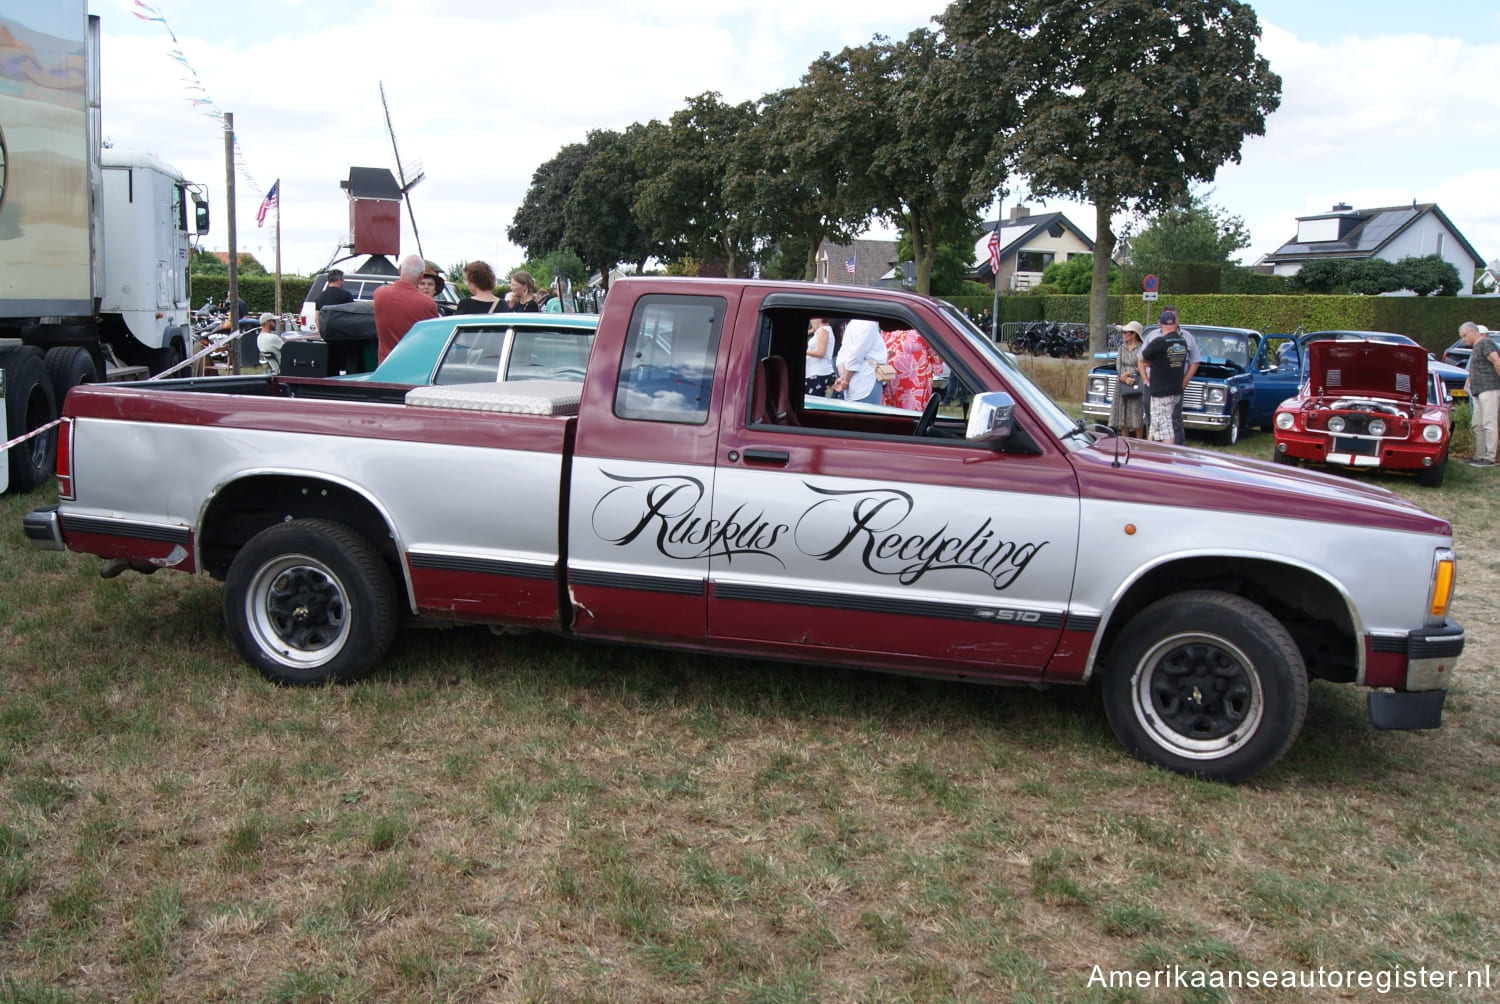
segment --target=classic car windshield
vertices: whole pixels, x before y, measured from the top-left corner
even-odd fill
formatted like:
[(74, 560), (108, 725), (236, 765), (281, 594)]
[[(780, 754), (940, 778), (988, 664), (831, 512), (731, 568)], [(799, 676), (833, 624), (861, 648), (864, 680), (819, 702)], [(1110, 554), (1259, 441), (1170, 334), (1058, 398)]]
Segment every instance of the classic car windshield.
[(1211, 332), (1200, 334), (1195, 330), (1194, 334), (1198, 343), (1201, 358), (1205, 362), (1233, 365), (1241, 369), (1248, 369), (1255, 348), (1245, 335), (1229, 332)]
[(1013, 356), (1001, 350), (960, 311), (949, 304), (942, 303), (941, 308), (944, 315), (969, 343), (991, 360), (996, 367), (1005, 374), (1007, 384), (1015, 396), (1020, 399), (1059, 437), (1071, 431), (1078, 423), (1064, 411), (1043, 391), (1032, 382), (1016, 364)]

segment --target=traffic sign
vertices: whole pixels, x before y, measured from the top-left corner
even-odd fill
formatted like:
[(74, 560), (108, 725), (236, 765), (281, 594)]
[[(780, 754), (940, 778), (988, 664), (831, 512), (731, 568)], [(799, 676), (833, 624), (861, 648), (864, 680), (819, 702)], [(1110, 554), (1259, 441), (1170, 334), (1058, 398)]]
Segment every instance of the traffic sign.
[(1143, 282), (1143, 288), (1146, 293), (1153, 294), (1150, 298), (1155, 299), (1154, 294), (1159, 290), (1159, 281), (1156, 275), (1152, 274), (1144, 277)]
[(1143, 301), (1150, 302), (1155, 302), (1158, 298), (1158, 293), (1153, 291), (1151, 292), (1144, 292), (1142, 295)]

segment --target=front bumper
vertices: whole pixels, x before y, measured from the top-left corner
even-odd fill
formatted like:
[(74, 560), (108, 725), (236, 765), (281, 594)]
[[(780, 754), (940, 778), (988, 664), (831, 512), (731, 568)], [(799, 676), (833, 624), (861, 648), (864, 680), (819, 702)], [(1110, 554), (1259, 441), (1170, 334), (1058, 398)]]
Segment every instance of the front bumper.
[(34, 510), (23, 516), (23, 533), (36, 549), (60, 551), (67, 550), (61, 535), (61, 524), (57, 506), (53, 505)]
[(1443, 626), (1413, 631), (1403, 639), (1396, 638), (1382, 646), (1391, 655), (1404, 648), (1405, 665), (1404, 686), (1397, 690), (1372, 691), (1367, 696), (1368, 715), (1373, 728), (1389, 730), (1432, 729), (1441, 727), (1441, 714), (1454, 668), (1465, 646), (1466, 635), (1461, 625), (1449, 624)]
[(1370, 443), (1363, 437), (1337, 437), (1325, 434), (1277, 430), (1275, 444), (1276, 451), (1292, 458), (1353, 468), (1376, 468), (1392, 470), (1417, 471), (1433, 468), (1445, 458), (1448, 447), (1447, 441), (1434, 444), (1404, 440), (1384, 440)]

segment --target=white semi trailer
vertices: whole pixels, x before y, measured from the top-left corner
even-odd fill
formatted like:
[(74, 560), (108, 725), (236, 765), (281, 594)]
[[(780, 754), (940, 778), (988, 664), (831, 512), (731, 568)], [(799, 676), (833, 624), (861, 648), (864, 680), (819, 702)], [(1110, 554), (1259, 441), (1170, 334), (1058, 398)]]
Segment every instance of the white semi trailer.
[[(101, 379), (129, 378), (163, 370), (186, 357), (191, 333), (188, 279), (191, 240), (208, 230), (208, 205), (202, 191), (154, 156), (100, 148), (99, 19), (88, 14), (86, 0), (0, 0), (0, 398), (0, 431), (14, 437), (50, 424), (70, 387)], [(51, 478), (56, 436), (46, 432), (9, 451), (0, 484), (27, 491)]]

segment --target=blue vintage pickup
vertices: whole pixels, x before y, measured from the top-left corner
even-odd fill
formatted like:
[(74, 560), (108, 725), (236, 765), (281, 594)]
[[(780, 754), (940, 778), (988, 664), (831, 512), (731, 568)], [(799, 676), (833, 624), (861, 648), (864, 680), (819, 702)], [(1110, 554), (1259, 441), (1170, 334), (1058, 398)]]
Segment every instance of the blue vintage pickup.
[[(1183, 327), (1197, 339), (1202, 362), (1183, 395), (1183, 416), (1185, 429), (1208, 431), (1219, 444), (1233, 445), (1248, 426), (1270, 431), (1275, 408), (1282, 400), (1295, 395), (1302, 371), (1296, 339), (1290, 335), (1265, 335), (1249, 329), (1193, 325)], [(1116, 387), (1114, 353), (1107, 354), (1108, 361), (1093, 368), (1089, 375), (1082, 412), (1085, 417), (1108, 425)], [(1156, 331), (1154, 325), (1145, 332), (1148, 338)]]

